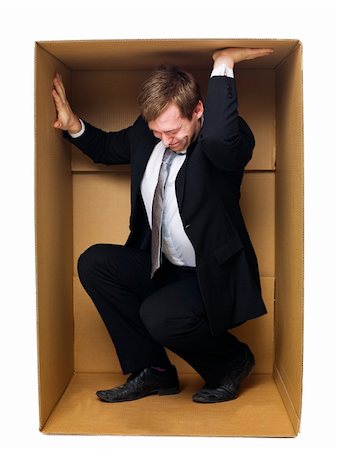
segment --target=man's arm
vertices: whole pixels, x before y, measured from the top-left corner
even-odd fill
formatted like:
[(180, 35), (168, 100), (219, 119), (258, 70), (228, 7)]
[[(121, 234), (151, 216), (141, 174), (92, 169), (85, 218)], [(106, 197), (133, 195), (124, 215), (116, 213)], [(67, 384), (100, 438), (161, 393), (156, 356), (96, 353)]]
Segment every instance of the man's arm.
[(132, 127), (116, 132), (106, 132), (97, 128), (90, 124), (81, 120), (73, 111), (67, 99), (65, 88), (60, 74), (56, 74), (54, 78), (54, 87), (52, 94), (54, 101), (57, 114), (57, 118), (53, 127), (64, 131), (64, 137), (81, 150), (95, 162), (109, 165), (112, 164), (128, 164), (130, 161), (130, 146), (129, 137)]
[(255, 59), (259, 57), (267, 56), (273, 53), (273, 49), (265, 49), (243, 48), (235, 48), (227, 48), (215, 51), (213, 54), (213, 62), (214, 60), (213, 69), (219, 66), (222, 64), (226, 64), (229, 68), (233, 69), (235, 64), (244, 60), (248, 60)]
[(255, 144), (253, 135), (249, 127), (243, 119), (239, 117), (237, 110), (238, 106), (235, 80), (231, 77), (235, 63), (243, 60), (252, 59), (272, 53), (271, 49), (229, 48), (214, 52), (213, 57), (214, 62), (213, 73), (226, 76), (213, 76), (209, 82), (205, 108), (205, 119), (202, 131), (200, 136), (203, 141), (203, 149), (206, 155), (215, 166), (222, 170), (242, 170), (251, 158), (252, 152)]

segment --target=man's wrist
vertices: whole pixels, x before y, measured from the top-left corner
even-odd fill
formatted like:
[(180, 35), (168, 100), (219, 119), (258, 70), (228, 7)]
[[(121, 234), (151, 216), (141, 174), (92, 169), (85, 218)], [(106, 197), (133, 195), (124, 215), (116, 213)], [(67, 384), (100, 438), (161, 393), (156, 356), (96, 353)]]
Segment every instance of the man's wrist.
[(229, 56), (224, 54), (220, 54), (222, 55), (217, 56), (214, 60), (213, 68), (215, 68), (224, 64), (229, 68), (232, 69), (234, 68), (234, 60)]
[(211, 77), (216, 76), (224, 76), (232, 78), (234, 78), (234, 74), (233, 69), (229, 67), (224, 63), (220, 64), (222, 65), (216, 65), (218, 66), (214, 67), (212, 72), (211, 73)]
[(77, 138), (81, 136), (84, 132), (85, 130), (85, 125), (83, 121), (80, 118), (76, 117), (78, 122), (78, 126), (77, 126), (70, 128), (67, 130), (69, 134), (72, 138)]

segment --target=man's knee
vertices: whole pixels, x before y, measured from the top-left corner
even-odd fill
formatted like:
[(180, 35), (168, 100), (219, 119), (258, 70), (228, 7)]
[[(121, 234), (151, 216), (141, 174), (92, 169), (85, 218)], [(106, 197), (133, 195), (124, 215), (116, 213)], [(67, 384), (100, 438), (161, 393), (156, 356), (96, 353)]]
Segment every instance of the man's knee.
[(81, 280), (85, 280), (88, 276), (93, 273), (93, 270), (96, 265), (99, 258), (99, 250), (100, 246), (99, 244), (95, 244), (84, 251), (80, 256), (77, 264), (78, 274)]
[(107, 268), (109, 259), (114, 250), (114, 247), (120, 247), (109, 244), (94, 244), (86, 250), (81, 254), (78, 260), (77, 266), (78, 272), (79, 277), (82, 283), (89, 279), (94, 277), (103, 270)]

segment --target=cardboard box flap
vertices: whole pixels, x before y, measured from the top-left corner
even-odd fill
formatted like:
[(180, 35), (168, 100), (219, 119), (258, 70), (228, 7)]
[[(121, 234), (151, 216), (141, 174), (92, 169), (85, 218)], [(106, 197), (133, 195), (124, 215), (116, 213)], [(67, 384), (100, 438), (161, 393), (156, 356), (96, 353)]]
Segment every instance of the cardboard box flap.
[[(285, 63), (279, 67), (276, 78), (277, 88), (277, 153), (276, 202), (277, 206), (276, 215), (276, 227), (275, 240), (277, 257), (276, 264), (275, 340), (275, 375), (285, 402), (292, 405), (289, 409), (295, 430), (298, 430), (301, 416), (302, 390), (303, 334), (303, 280), (304, 276), (303, 267), (304, 240), (303, 181), (303, 142), (302, 49), (299, 45)], [(285, 117), (291, 117), (292, 121), (287, 121)], [(291, 348), (291, 352), (286, 351)]]
[(251, 61), (240, 62), (237, 67), (244, 68), (264, 68), (275, 69), (280, 62), (294, 49), (299, 40), (291, 39), (287, 40), (253, 39), (186, 39), (134, 40), (122, 40), (58, 41), (38, 42), (42, 47), (59, 59), (69, 68), (73, 70), (147, 70), (153, 69), (153, 62), (159, 63), (173, 63), (190, 69), (202, 67), (208, 69), (214, 49), (228, 47), (242, 47), (273, 48), (274, 52), (272, 56)]
[(61, 135), (52, 128), (55, 112), (52, 102), (46, 102), (46, 98), (51, 98), (51, 81), (56, 69), (63, 72), (66, 85), (70, 86), (70, 73), (59, 61), (55, 61), (45, 50), (36, 47), (36, 143), (35, 190), (36, 212), (36, 255), (38, 327), (40, 410), (41, 423), (45, 422), (50, 412), (63, 393), (73, 373), (73, 320), (72, 297), (72, 236), (72, 180), (70, 166), (70, 145), (66, 145)]

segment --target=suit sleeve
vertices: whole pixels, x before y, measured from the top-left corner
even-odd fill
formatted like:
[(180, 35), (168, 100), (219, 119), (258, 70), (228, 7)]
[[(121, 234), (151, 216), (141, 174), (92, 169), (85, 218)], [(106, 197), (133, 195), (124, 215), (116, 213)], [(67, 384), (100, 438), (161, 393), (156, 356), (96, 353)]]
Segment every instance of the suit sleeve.
[(215, 166), (221, 170), (243, 170), (251, 158), (255, 142), (253, 134), (246, 122), (238, 115), (238, 104), (235, 79), (223, 76), (210, 77), (205, 107), (204, 122), (200, 137), (203, 151), (207, 157)]
[(112, 132), (106, 132), (84, 121), (85, 125), (85, 131), (79, 138), (72, 138), (66, 131), (63, 136), (67, 139), (95, 162), (108, 165), (119, 164), (126, 164), (130, 163), (130, 137), (133, 127), (129, 127), (120, 131)]

